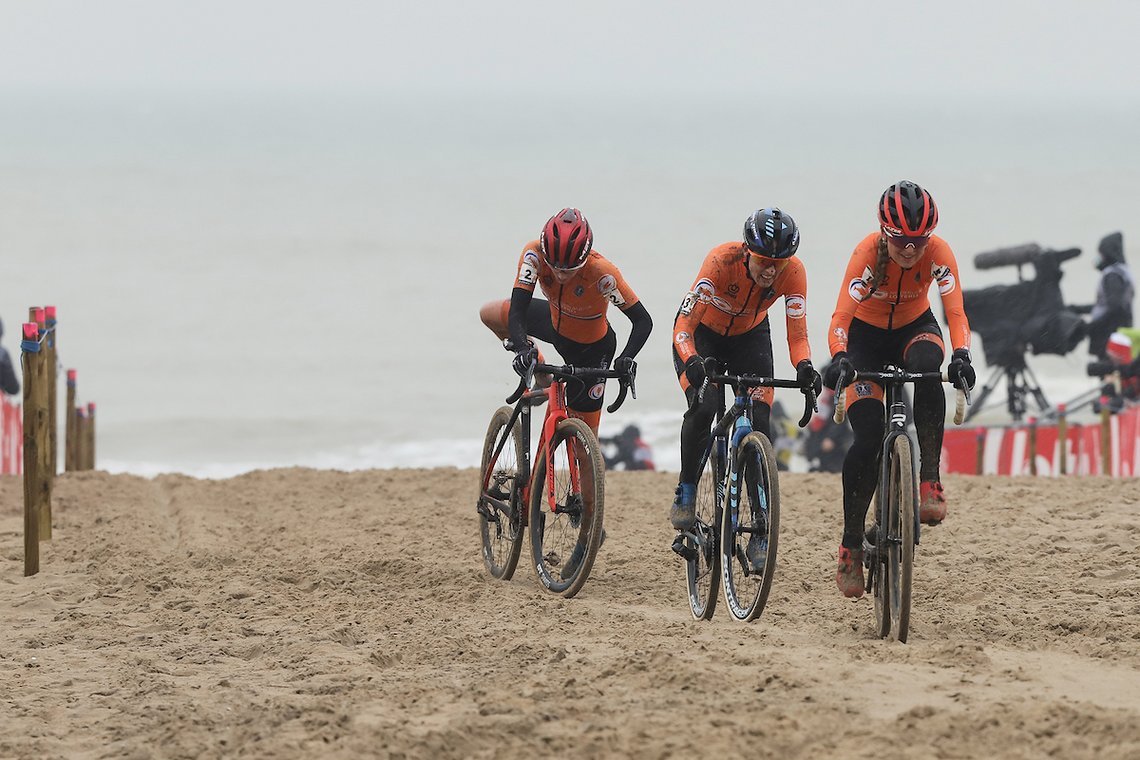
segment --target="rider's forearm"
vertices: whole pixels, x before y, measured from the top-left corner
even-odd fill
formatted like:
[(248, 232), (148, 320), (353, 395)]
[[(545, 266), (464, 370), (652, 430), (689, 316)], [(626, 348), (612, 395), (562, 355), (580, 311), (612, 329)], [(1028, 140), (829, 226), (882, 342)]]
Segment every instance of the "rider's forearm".
[(527, 340), (527, 330), (526, 317), (529, 305), (533, 296), (533, 292), (524, 288), (514, 288), (512, 293), (508, 319), (508, 329), (511, 342), (516, 346), (520, 346)]
[(652, 330), (652, 319), (643, 304), (639, 301), (623, 313), (631, 320), (631, 330), (629, 338), (620, 356), (632, 357), (636, 356), (646, 342)]

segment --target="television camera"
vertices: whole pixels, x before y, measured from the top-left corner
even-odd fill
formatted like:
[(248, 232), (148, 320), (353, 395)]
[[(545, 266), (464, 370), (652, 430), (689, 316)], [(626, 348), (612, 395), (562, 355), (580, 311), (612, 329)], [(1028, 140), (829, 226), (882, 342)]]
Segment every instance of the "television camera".
[[(1020, 421), (1026, 412), (1026, 396), (1032, 396), (1042, 413), (1049, 409), (1049, 404), (1026, 360), (1026, 353), (1063, 355), (1073, 350), (1087, 335), (1087, 325), (1075, 311), (1064, 304), (1059, 284), (1062, 276), (1061, 263), (1080, 255), (1080, 247), (1058, 250), (1046, 249), (1033, 243), (976, 254), (974, 266), (980, 270), (1016, 265), (1018, 272), (1018, 282), (1010, 285), (995, 285), (970, 291), (963, 291), (964, 307), (972, 330), (981, 336), (986, 362), (994, 369), (967, 416), (967, 421), (982, 410), (986, 400), (1003, 378), (1007, 383), (1007, 409), (1014, 421)], [(1035, 271), (1034, 279), (1024, 280), (1022, 267), (1032, 265)]]

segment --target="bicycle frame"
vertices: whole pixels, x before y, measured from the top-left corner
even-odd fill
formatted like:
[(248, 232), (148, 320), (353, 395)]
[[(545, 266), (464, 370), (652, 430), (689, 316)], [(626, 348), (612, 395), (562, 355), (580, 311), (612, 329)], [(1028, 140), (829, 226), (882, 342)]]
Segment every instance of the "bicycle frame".
[[(522, 449), (519, 453), (520, 460), (519, 465), (519, 504), (528, 503), (531, 489), (534, 485), (531, 452), (531, 411), (533, 407), (549, 401), (540, 432), (537, 452), (542, 450), (548, 461), (551, 454), (549, 446), (558, 424), (569, 417), (565, 401), (564, 382), (554, 380), (547, 389), (527, 390), (517, 401), (510, 422), (504, 427), (492, 457), (492, 466), (488, 468), (488, 479), (494, 465), (513, 432), (515, 425), (521, 425)], [(550, 510), (554, 511), (554, 468), (548, 465), (547, 472)], [(576, 457), (570, 457), (569, 467), (572, 486), (576, 491), (579, 487), (579, 476)], [(521, 508), (521, 524), (526, 525), (527, 511)], [(489, 482), (485, 480), (482, 490), (487, 491)]]
[[(736, 394), (733, 406), (725, 411), (723, 390), (719, 392), (715, 420), (708, 444), (699, 461), (697, 472), (702, 473), (714, 447), (718, 445), (718, 462), (725, 470), (714, 473), (717, 505), (724, 504), (726, 493), (731, 501), (726, 506), (739, 508), (740, 491), (738, 477), (738, 448), (741, 441), (752, 432), (751, 413), (754, 403), (752, 393), (743, 386), (801, 389), (797, 382), (768, 378), (746, 376), (714, 375), (707, 378), (698, 395), (698, 399), (702, 399), (710, 384), (727, 385), (740, 385), (745, 392)], [(690, 531), (682, 531), (674, 542), (674, 551), (688, 559), (683, 550), (683, 539), (687, 537), (699, 545), (702, 539)], [(814, 392), (805, 394), (805, 412), (799, 423), (800, 427), (805, 427), (816, 407)]]
[[(878, 526), (888, 525), (886, 511), (888, 504), (889, 471), (891, 451), (896, 438), (903, 436), (908, 438), (913, 452), (919, 452), (917, 438), (910, 430), (910, 420), (903, 391), (903, 381), (885, 383), (885, 415), (886, 429), (880, 455), (879, 478), (877, 486), (876, 519)], [(918, 510), (914, 510), (914, 544), (919, 545), (921, 525)], [(911, 457), (912, 482), (918, 483), (917, 457)], [(887, 541), (899, 541), (898, 537), (888, 536)], [(941, 373), (922, 373), (940, 378)], [(894, 368), (888, 367), (888, 371)]]
[[(543, 452), (547, 460), (548, 506), (552, 512), (556, 511), (554, 479), (550, 445), (558, 425), (570, 417), (566, 402), (565, 378), (572, 377), (584, 380), (615, 379), (622, 380), (618, 398), (607, 409), (612, 414), (623, 402), (627, 392), (633, 389), (633, 379), (615, 370), (539, 364), (535, 364), (516, 390), (507, 400), (508, 404), (516, 404), (511, 419), (504, 427), (491, 459), (491, 466), (487, 468), (487, 478), (494, 471), (494, 465), (511, 435), (515, 425), (521, 422), (522, 448), (519, 465), (519, 504), (528, 504), (531, 489), (534, 485), (531, 453), (531, 408), (549, 400), (540, 435), (537, 451)], [(576, 492), (580, 490), (580, 475), (576, 452), (572, 449), (568, 464), (572, 489)], [(535, 372), (552, 374), (553, 378), (547, 389), (530, 389)], [(486, 495), (490, 480), (485, 479), (483, 486), (484, 497), (498, 509), (509, 513), (511, 508)], [(520, 524), (526, 526), (528, 518), (525, 508), (520, 510)]]

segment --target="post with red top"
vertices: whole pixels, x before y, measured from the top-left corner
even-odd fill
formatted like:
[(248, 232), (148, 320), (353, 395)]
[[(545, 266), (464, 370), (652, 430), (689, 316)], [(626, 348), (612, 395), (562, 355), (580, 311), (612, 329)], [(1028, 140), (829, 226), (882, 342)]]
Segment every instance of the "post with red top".
[(984, 447), (986, 435), (986, 430), (983, 426), (975, 429), (976, 439), (976, 475), (980, 475), (984, 474)]
[(1101, 474), (1112, 476), (1112, 452), (1111, 423), (1112, 411), (1110, 405), (1110, 398), (1103, 394), (1100, 398), (1100, 417), (1101, 425), (1100, 432), (1101, 454)]
[(65, 472), (70, 472), (78, 469), (76, 460), (77, 440), (76, 411), (75, 405), (77, 389), (77, 370), (68, 368), (66, 378), (67, 387), (66, 404), (65, 463)]
[(41, 329), (34, 319), (22, 325), (21, 358), (24, 383), (23, 401), (24, 413), (24, 513), (25, 577), (39, 573), (39, 551), (38, 544), (41, 536), (43, 513), (42, 504), (45, 499), (50, 499), (50, 482), (42, 465), (47, 455), (44, 439), (46, 435), (47, 409), (44, 354), (41, 350)]
[(1029, 475), (1035, 476), (1038, 474), (1036, 458), (1037, 450), (1037, 418), (1031, 415), (1028, 419), (1027, 431), (1028, 435), (1029, 469)]
[[(51, 472), (50, 429), (50, 400), (48, 396), (50, 386), (48, 377), (52, 370), (47, 350), (48, 336), (46, 321), (46, 309), (42, 307), (29, 307), (29, 321), (36, 323), (38, 331), (38, 348), (37, 355), (40, 361), (39, 372), (33, 379), (39, 388), (33, 389), (37, 402), (36, 421), (34, 428), (36, 439), (35, 467), (44, 483), (42, 487), (43, 492), (37, 501), (39, 509), (39, 540), (50, 540), (52, 536), (51, 502), (53, 481)], [(25, 445), (25, 467), (32, 460)], [(33, 381), (25, 375), (25, 382), (30, 385)], [(25, 442), (28, 438), (27, 425), (25, 424)], [(28, 414), (25, 408), (25, 423)]]
[(94, 402), (87, 403), (87, 428), (86, 432), (87, 436), (85, 469), (90, 470), (95, 470), (96, 448), (95, 437), (96, 423), (96, 406)]
[(58, 420), (57, 387), (57, 357), (58, 356), (56, 306), (44, 306), (46, 334), (45, 341), (45, 361), (47, 365), (49, 417), (49, 434), (50, 462), (49, 476), (53, 481), (58, 471)]
[(1058, 421), (1058, 426), (1057, 431), (1059, 447), (1058, 456), (1058, 475), (1067, 475), (1067, 424), (1066, 405), (1062, 403), (1057, 405)]

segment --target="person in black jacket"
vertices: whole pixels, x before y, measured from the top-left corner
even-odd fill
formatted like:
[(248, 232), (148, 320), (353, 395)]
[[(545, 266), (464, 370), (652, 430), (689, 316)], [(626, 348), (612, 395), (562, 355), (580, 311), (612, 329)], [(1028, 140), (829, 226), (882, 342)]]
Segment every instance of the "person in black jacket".
[[(7, 350), (2, 346), (0, 346), (0, 391), (9, 395), (15, 395), (19, 393), (21, 388), (20, 383), (15, 371), (12, 360)], [(3, 324), (0, 320), (0, 339), (3, 335)]]
[(1124, 258), (1122, 232), (1115, 232), (1103, 237), (1098, 246), (1100, 257), (1096, 265), (1101, 272), (1095, 304), (1076, 308), (1079, 313), (1090, 313), (1089, 332), (1089, 353), (1102, 359), (1106, 358), (1106, 344), (1112, 333), (1119, 327), (1129, 327), (1133, 326), (1132, 303), (1135, 291), (1132, 276)]

